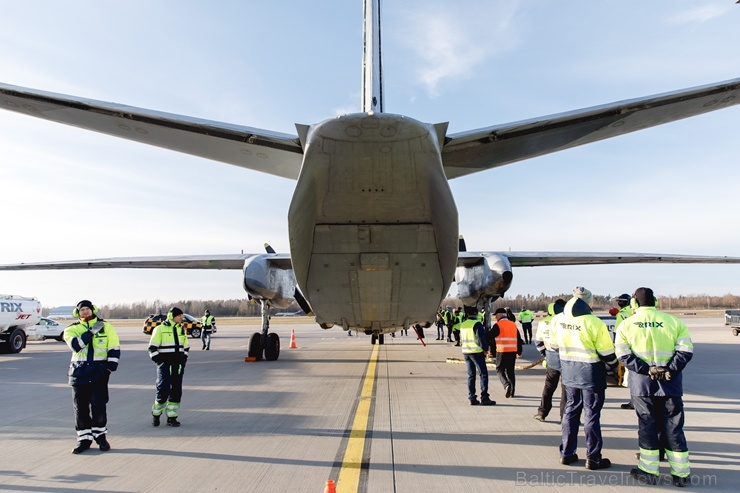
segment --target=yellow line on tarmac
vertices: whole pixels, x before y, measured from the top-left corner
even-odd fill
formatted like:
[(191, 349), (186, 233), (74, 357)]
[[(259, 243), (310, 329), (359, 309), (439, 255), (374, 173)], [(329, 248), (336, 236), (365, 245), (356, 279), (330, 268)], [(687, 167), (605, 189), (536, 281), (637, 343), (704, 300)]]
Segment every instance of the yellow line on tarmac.
[(352, 425), (347, 445), (340, 469), (336, 486), (337, 493), (344, 493), (357, 492), (359, 488), (361, 470), (363, 462), (363, 454), (365, 446), (365, 440), (367, 433), (367, 427), (372, 400), (372, 392), (375, 380), (377, 362), (379, 351), (379, 345), (375, 344), (363, 382), (361, 392)]

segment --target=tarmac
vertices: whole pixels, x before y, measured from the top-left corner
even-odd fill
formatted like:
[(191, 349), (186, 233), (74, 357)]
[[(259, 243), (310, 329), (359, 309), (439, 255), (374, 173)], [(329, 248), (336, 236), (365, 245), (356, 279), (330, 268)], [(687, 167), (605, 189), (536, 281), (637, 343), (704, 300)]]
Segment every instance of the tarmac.
[[(281, 321), (272, 328), (281, 336), (282, 349), (278, 361), (245, 362), (247, 339), (258, 325), (220, 325), (209, 352), (201, 350), (200, 340), (190, 340), (192, 348), (185, 375), (179, 428), (152, 427), (150, 411), (154, 396), (155, 365), (147, 357), (148, 338), (138, 326), (118, 326), (123, 351), (119, 370), (111, 376), (108, 428), (112, 450), (103, 453), (94, 447), (80, 455), (70, 454), (76, 440), (70, 390), (66, 375), (71, 350), (57, 341), (31, 342), (21, 354), (0, 354), (3, 396), (0, 431), (3, 461), (0, 470), (0, 491), (27, 492), (323, 492), (328, 479), (336, 482), (336, 492), (443, 492), (548, 491), (557, 486), (568, 488), (568, 493), (603, 491), (672, 490), (667, 463), (661, 463), (661, 485), (643, 486), (628, 476), (636, 464), (637, 422), (634, 412), (619, 407), (630, 398), (626, 388), (609, 387), (602, 416), (603, 454), (614, 463), (609, 470), (589, 471), (584, 468), (585, 442), (582, 430), (578, 452), (582, 459), (570, 467), (559, 464), (560, 425), (557, 420), (557, 399), (546, 423), (534, 420), (544, 380), (542, 366), (517, 371), (516, 397), (507, 399), (493, 369), (489, 384), (496, 407), (469, 406), (467, 397), (465, 365), (446, 362), (448, 358), (461, 358), (460, 348), (436, 339), (435, 328), (426, 329), (425, 348), (414, 335), (386, 337), (384, 345), (371, 346), (369, 336), (349, 336), (339, 328), (324, 330), (301, 319)], [(686, 434), (691, 454), (692, 490), (736, 492), (740, 481), (740, 442), (737, 350), (740, 337), (734, 337), (722, 318), (683, 317), (692, 334), (696, 353), (685, 372)], [(527, 345), (519, 364), (525, 366), (540, 358), (533, 345)], [(297, 348), (289, 349), (291, 330), (295, 331)]]

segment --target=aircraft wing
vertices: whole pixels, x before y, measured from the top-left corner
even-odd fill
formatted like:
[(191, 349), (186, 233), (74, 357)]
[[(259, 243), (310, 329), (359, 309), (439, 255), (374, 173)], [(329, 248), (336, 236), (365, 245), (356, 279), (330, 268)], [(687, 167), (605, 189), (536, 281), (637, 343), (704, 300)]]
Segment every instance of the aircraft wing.
[(48, 120), (189, 154), (291, 179), (297, 179), (302, 161), (303, 152), (297, 135), (291, 135), (231, 124), (200, 119), (128, 106), (42, 91), (0, 83), (0, 108)]
[(162, 256), (142, 257), (125, 257), (45, 262), (10, 264), (0, 265), (0, 270), (55, 270), (88, 269), (131, 268), (172, 269), (242, 269), (245, 260), (255, 254), (225, 254), (221, 255)]
[(512, 267), (518, 267), (582, 265), (644, 263), (676, 263), (705, 264), (740, 263), (740, 257), (675, 255), (636, 253), (600, 253), (578, 252), (491, 252), (503, 256), (508, 259)]
[(442, 158), (447, 178), (451, 179), (534, 157), (621, 135), (670, 122), (729, 107), (740, 103), (740, 78), (728, 81), (568, 112), (554, 115), (447, 135), (442, 151)]

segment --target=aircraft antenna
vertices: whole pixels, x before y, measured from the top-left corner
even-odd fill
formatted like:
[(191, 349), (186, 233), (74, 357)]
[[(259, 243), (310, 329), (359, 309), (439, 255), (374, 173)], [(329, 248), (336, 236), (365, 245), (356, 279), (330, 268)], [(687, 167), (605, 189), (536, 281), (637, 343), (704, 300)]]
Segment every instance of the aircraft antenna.
[(370, 112), (383, 113), (381, 43), (380, 16), (380, 0), (363, 0), (364, 10), (363, 18), (364, 22), (363, 76), (362, 81), (362, 91), (363, 95), (362, 112)]

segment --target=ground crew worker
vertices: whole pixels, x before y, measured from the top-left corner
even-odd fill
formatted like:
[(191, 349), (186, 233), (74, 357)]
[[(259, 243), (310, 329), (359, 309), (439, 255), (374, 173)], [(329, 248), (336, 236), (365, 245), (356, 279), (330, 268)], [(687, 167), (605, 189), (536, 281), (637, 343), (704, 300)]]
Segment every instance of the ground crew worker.
[(637, 468), (630, 470), (631, 476), (645, 483), (656, 484), (659, 478), (659, 450), (662, 446), (659, 435), (662, 431), (665, 444), (665, 453), (669, 463), (673, 484), (680, 487), (690, 484), (690, 465), (688, 448), (683, 429), (684, 419), (682, 380), (683, 369), (693, 357), (693, 346), (689, 332), (684, 323), (673, 316), (655, 309), (655, 297), (651, 288), (641, 287), (634, 292), (632, 303), (636, 309), (635, 314), (622, 322), (617, 328), (616, 349), (619, 359), (631, 373), (629, 382), (632, 401), (638, 418), (638, 437), (640, 452)]
[(455, 341), (455, 346), (461, 346), (460, 330), (460, 326), (465, 319), (465, 314), (461, 307), (457, 307), (453, 315), (453, 324), (452, 329), (453, 337)]
[(573, 290), (574, 297), (567, 302), (562, 314), (558, 316), (556, 332), (551, 340), (551, 346), (560, 362), (562, 380), (566, 388), (567, 401), (562, 421), (562, 442), (560, 446), (561, 463), (567, 465), (574, 463), (579, 460), (576, 452), (581, 413), (585, 409), (584, 427), (586, 436), (586, 468), (590, 470), (604, 469), (611, 466), (610, 460), (602, 457), (601, 453), (603, 444), (600, 423), (600, 413), (604, 403), (606, 383), (606, 365), (615, 372), (618, 365), (612, 341), (605, 323), (592, 314), (590, 305), (594, 297), (589, 290), (579, 286)]
[(201, 322), (202, 326), (202, 331), (201, 338), (203, 345), (201, 350), (209, 350), (213, 331), (216, 325), (215, 317), (213, 317), (207, 308)]
[(444, 330), (445, 324), (444, 315), (444, 311), (441, 306), (436, 314), (435, 324), (437, 328), (437, 338), (434, 340), (444, 340)]
[(452, 329), (454, 322), (454, 314), (452, 306), (447, 306), (445, 311), (443, 315), (444, 317), (445, 323), (447, 327), (447, 337), (446, 342), (452, 342)]
[(522, 306), (522, 309), (518, 315), (518, 319), (522, 326), (524, 344), (530, 344), (532, 341), (532, 322), (534, 319), (534, 313), (526, 308), (525, 306)]
[[(563, 299), (559, 299), (552, 303), (548, 307), (548, 316), (541, 320), (538, 324), (537, 330), (535, 338), (536, 347), (541, 354), (545, 359), (544, 363), (546, 370), (545, 382), (542, 393), (541, 401), (534, 419), (541, 421), (545, 420), (552, 408), (552, 398), (560, 380), (560, 369), (557, 358), (553, 351), (550, 343), (551, 337), (551, 322), (557, 314), (562, 313), (565, 302)], [(560, 419), (562, 420), (566, 400), (565, 395), (565, 391), (561, 389), (560, 412)]]
[(516, 324), (508, 319), (505, 308), (498, 308), (494, 313), (497, 322), (492, 326), (493, 333), (497, 334), (494, 340), (494, 348), (496, 355), (496, 370), (499, 378), (505, 390), (505, 398), (515, 397), (515, 365), (516, 359), (520, 357), (522, 353), (522, 340), (518, 330)]
[[(491, 400), (488, 391), (488, 373), (485, 360), (485, 354), (488, 349), (485, 326), (477, 320), (478, 312), (476, 306), (465, 306), (465, 314), (466, 318), (460, 325), (461, 348), (466, 365), (468, 376), (468, 398), (471, 405), (496, 405), (495, 401)], [(480, 376), (481, 399), (478, 401), (476, 394), (476, 369)]]
[(110, 373), (117, 370), (121, 353), (118, 335), (112, 325), (97, 316), (98, 309), (88, 300), (82, 300), (76, 306), (72, 315), (80, 320), (66, 328), (63, 334), (64, 340), (73, 352), (68, 372), (69, 382), (73, 390), (73, 407), (75, 415), (75, 428), (77, 432), (77, 444), (71, 453), (79, 454), (90, 448), (93, 440), (98, 444), (101, 451), (107, 451), (111, 448), (107, 438), (107, 403), (109, 399), (108, 386)]
[(155, 328), (150, 339), (149, 352), (150, 358), (157, 364), (156, 397), (152, 409), (152, 426), (159, 426), (161, 413), (165, 412), (168, 426), (178, 427), (181, 423), (177, 420), (182, 394), (182, 382), (189, 349), (189, 343), (184, 329), (181, 324), (183, 317), (183, 311), (177, 307), (172, 307), (167, 315), (167, 320)]
[[(632, 309), (630, 306), (631, 295), (624, 293), (615, 299), (619, 308), (615, 316), (615, 331), (621, 322), (633, 314)], [(617, 375), (617, 380), (619, 385), (626, 386), (628, 387), (628, 378), (629, 380), (628, 372), (620, 362), (620, 364)], [(629, 402), (619, 405), (623, 409), (634, 409), (631, 399)]]

